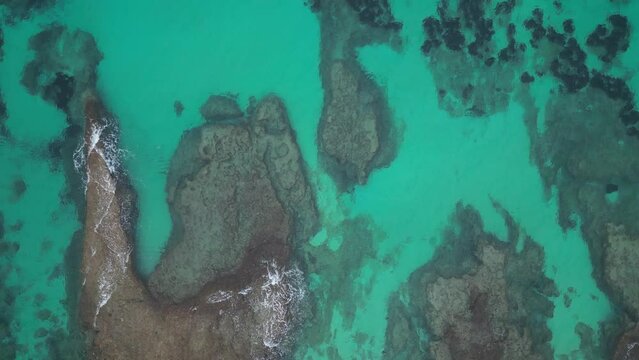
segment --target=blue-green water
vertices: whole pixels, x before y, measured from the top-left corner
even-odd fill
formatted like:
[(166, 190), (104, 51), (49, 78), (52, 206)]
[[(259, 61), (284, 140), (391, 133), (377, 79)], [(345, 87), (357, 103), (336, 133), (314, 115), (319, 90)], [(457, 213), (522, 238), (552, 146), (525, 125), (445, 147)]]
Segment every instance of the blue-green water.
[[(0, 139), (0, 210), (4, 215), (5, 239), (19, 244), (19, 251), (3, 259), (2, 288), (16, 287), (14, 304), (8, 308), (9, 329), (3, 329), (3, 342), (16, 341), (18, 359), (47, 358), (47, 341), (55, 329), (67, 329), (64, 253), (74, 232), (81, 227), (72, 202), (64, 200), (65, 174), (47, 158), (47, 144), (66, 128), (64, 114), (37, 96), (30, 95), (20, 82), (23, 67), (33, 56), (27, 41), (45, 25), (54, 21), (92, 34), (105, 57), (98, 67), (98, 91), (119, 122), (126, 169), (140, 200), (136, 245), (137, 270), (146, 277), (158, 262), (172, 227), (164, 188), (170, 159), (183, 132), (202, 123), (199, 108), (210, 94), (236, 93), (243, 108), (251, 97), (274, 93), (284, 99), (316, 195), (322, 227), (316, 236), (308, 240), (312, 248), (328, 247), (327, 256), (349, 258), (344, 242), (359, 240), (344, 237), (341, 228), (348, 221), (362, 216), (371, 221), (373, 250), (349, 271), (347, 285), (331, 271), (307, 274), (312, 296), (324, 302), (329, 319), (317, 319), (331, 325), (329, 329), (317, 328), (319, 343), (299, 344), (294, 356), (301, 359), (328, 358), (328, 352), (345, 359), (380, 358), (385, 345), (388, 299), (407, 281), (411, 273), (429, 261), (459, 200), (474, 207), (481, 215), (486, 229), (505, 240), (507, 232), (506, 224), (491, 202), (498, 201), (522, 228), (545, 252), (544, 273), (556, 283), (560, 296), (550, 298), (556, 309), (548, 322), (555, 359), (567, 354), (581, 359), (579, 336), (573, 331), (579, 322), (598, 330), (598, 323), (612, 317), (613, 306), (594, 280), (589, 248), (579, 227), (563, 230), (558, 221), (558, 188), (547, 189), (531, 154), (531, 136), (524, 119), (526, 108), (515, 99), (504, 110), (482, 117), (452, 116), (439, 106), (436, 82), (420, 48), (425, 38), (421, 20), (436, 12), (436, 1), (391, 0), (393, 14), (404, 25), (398, 35), (402, 43), (401, 50), (385, 44), (371, 44), (356, 48), (357, 61), (384, 92), (400, 135), (397, 155), (389, 166), (372, 172), (366, 184), (356, 186), (352, 192), (340, 193), (318, 158), (317, 133), (324, 97), (320, 72), (320, 21), (303, 1), (186, 1), (180, 2), (115, 0), (106, 2), (67, 0), (14, 24), (4, 23), (4, 58), (0, 65), (0, 88), (8, 110), (7, 126), (12, 140)], [(577, 40), (584, 42), (592, 28), (613, 13), (625, 13), (633, 24), (639, 24), (639, 3), (586, 1), (564, 2), (561, 14), (550, 4), (525, 2), (516, 8), (511, 20), (521, 24), (535, 7), (546, 7), (548, 22), (560, 28), (562, 18), (574, 18)], [(633, 31), (629, 48), (609, 65), (590, 55), (586, 63), (593, 68), (606, 68), (610, 75), (622, 77), (635, 93), (639, 87), (639, 48)], [(535, 102), (542, 110), (557, 82), (545, 76), (530, 86)], [(13, 192), (14, 182), (22, 178), (27, 190), (18, 198)], [(328, 299), (320, 293), (337, 286), (349, 288)], [(177, 117), (172, 104), (179, 99), (186, 109)], [(347, 304), (357, 304), (348, 322), (343, 309)], [(565, 307), (563, 294), (573, 293), (571, 307)], [(50, 318), (38, 318), (38, 310), (51, 310)], [(366, 335), (364, 343), (353, 340), (362, 333)], [(18, 222), (23, 224), (20, 230), (9, 229)]]

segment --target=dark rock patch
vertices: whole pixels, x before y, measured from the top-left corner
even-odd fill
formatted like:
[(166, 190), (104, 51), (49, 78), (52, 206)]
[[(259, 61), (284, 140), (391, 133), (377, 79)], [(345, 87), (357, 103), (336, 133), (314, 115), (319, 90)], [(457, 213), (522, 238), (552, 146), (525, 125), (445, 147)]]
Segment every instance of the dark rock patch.
[(627, 103), (632, 103), (634, 100), (634, 96), (627, 84), (621, 79), (606, 75), (594, 70), (590, 81), (590, 85), (595, 88), (599, 89), (606, 93), (607, 96), (615, 100), (621, 100)]
[(5, 138), (11, 137), (7, 126), (6, 125), (6, 121), (8, 118), (8, 114), (6, 104), (3, 99), (2, 94), (2, 92), (0, 92), (0, 138), (4, 137)]
[[(438, 97), (440, 107), (455, 116), (470, 116), (477, 117), (493, 114), (506, 108), (513, 86), (512, 81), (517, 77), (515, 70), (520, 67), (526, 47), (516, 39), (516, 26), (508, 20), (516, 1), (503, 1), (494, 5), (489, 1), (476, 1), (464, 0), (457, 2), (456, 7), (447, 1), (439, 1), (436, 15), (425, 18), (422, 23), (425, 35), (421, 50), (427, 58), (438, 88), (447, 90), (444, 94), (440, 93)], [(504, 33), (508, 40), (506, 47), (498, 48), (493, 37), (498, 32)], [(473, 91), (473, 89), (482, 89), (482, 91)]]
[(6, 22), (10, 24), (15, 24), (16, 22), (28, 19), (33, 13), (43, 11), (55, 5), (56, 0), (0, 0), (0, 5), (4, 6), (6, 10)]
[(565, 33), (570, 34), (574, 33), (575, 29), (574, 23), (572, 19), (567, 19), (562, 23), (563, 29)]
[(20, 179), (17, 179), (13, 181), (12, 186), (12, 195), (15, 200), (19, 199), (23, 196), (27, 189), (27, 186), (24, 180)]
[(207, 100), (200, 108), (200, 113), (205, 120), (209, 122), (217, 122), (237, 119), (242, 117), (245, 115), (237, 103), (236, 99), (225, 95), (211, 95)]
[(531, 17), (524, 21), (524, 25), (527, 30), (531, 33), (531, 38), (530, 43), (533, 48), (537, 48), (540, 40), (544, 38), (546, 34), (546, 30), (543, 25), (543, 12), (540, 8), (535, 8), (532, 13)]
[(401, 30), (402, 24), (395, 19), (391, 11), (391, 8), (387, 0), (346, 0), (350, 7), (358, 13), (359, 20), (363, 23), (373, 27), (377, 27), (392, 30)]
[(592, 50), (596, 52), (601, 60), (605, 62), (610, 62), (615, 58), (618, 53), (626, 51), (629, 47), (630, 29), (628, 18), (622, 15), (617, 14), (609, 16), (606, 24), (599, 24), (587, 38), (587, 44)]
[(176, 116), (180, 117), (182, 114), (184, 110), (184, 106), (182, 102), (178, 100), (177, 99), (174, 103), (174, 111), (176, 115)]
[(0, 27), (0, 61), (4, 60), (3, 59), (4, 54), (3, 50), (4, 40), (4, 33), (2, 27)]
[(495, 8), (495, 14), (499, 15), (504, 14), (510, 14), (514, 8), (515, 6), (515, 0), (508, 0), (504, 1), (498, 2)]
[(560, 80), (565, 90), (573, 93), (578, 91), (588, 85), (590, 76), (589, 71), (585, 64), (586, 54), (581, 48), (578, 43), (573, 37), (567, 40), (566, 44), (560, 52), (558, 58), (552, 61), (550, 69), (553, 75)]
[(521, 75), (520, 80), (521, 82), (525, 84), (533, 82), (535, 79), (534, 77), (527, 72), (525, 72)]
[(75, 87), (75, 82), (73, 76), (70, 76), (61, 72), (57, 72), (53, 80), (44, 86), (42, 95), (44, 99), (56, 105), (61, 111), (67, 112), (69, 102), (74, 95)]
[(607, 194), (613, 193), (618, 191), (619, 188), (618, 185), (611, 183), (607, 183), (609, 184), (606, 184), (605, 190)]

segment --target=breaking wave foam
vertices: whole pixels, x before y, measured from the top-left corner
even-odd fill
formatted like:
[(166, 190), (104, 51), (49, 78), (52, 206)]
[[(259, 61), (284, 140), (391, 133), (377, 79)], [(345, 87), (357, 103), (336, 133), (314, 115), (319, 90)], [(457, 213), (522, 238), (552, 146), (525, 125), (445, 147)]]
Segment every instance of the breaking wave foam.
[(295, 266), (289, 269), (281, 268), (273, 261), (265, 263), (267, 272), (264, 278), (265, 282), (261, 285), (259, 295), (256, 300), (251, 304), (260, 321), (262, 341), (265, 347), (272, 349), (278, 347), (285, 339), (296, 322), (298, 314), (301, 309), (302, 302), (306, 295), (303, 272)]

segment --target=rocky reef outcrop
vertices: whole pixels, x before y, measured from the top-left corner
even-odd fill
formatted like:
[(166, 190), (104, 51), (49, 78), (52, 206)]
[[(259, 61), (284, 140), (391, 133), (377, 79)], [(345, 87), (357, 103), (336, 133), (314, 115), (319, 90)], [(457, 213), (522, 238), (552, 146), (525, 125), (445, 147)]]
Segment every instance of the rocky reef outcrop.
[(209, 122), (217, 122), (242, 118), (245, 115), (233, 97), (224, 95), (211, 95), (201, 107), (200, 112), (204, 119)]
[(322, 0), (314, 3), (313, 8), (319, 13), (321, 32), (321, 57), (320, 72), (324, 89), (325, 98), (317, 136), (320, 154), (326, 169), (341, 190), (348, 191), (355, 185), (365, 183), (371, 171), (389, 164), (395, 156), (396, 133), (383, 89), (364, 72), (356, 58), (355, 48), (373, 42), (391, 41), (401, 26), (393, 17), (388, 4), (385, 0), (373, 1), (336, 1)]
[[(207, 124), (187, 132), (179, 145), (170, 167), (167, 186), (168, 200), (175, 225), (168, 248), (149, 280), (150, 290), (158, 296), (174, 302), (179, 302), (198, 293), (204, 284), (217, 281), (239, 284), (248, 282), (244, 278), (258, 274), (263, 261), (275, 261), (281, 264), (287, 263), (291, 246), (300, 240), (309, 238), (316, 230), (318, 217), (313, 194), (307, 181), (304, 166), (283, 103), (276, 96), (268, 96), (258, 103), (247, 118), (237, 118), (243, 114), (234, 101), (225, 97), (211, 97), (203, 107), (211, 114), (214, 103), (225, 102), (220, 111), (229, 115), (228, 109), (236, 109), (232, 122)], [(235, 273), (240, 279), (228, 278)]]
[[(516, 224), (506, 211), (500, 208), (509, 227), (509, 241), (502, 241), (484, 230), (480, 215), (470, 207), (459, 204), (452, 218), (453, 223), (444, 233), (443, 242), (436, 251), (432, 260), (414, 272), (404, 286), (390, 301), (386, 334), (385, 358), (392, 359), (552, 359), (552, 350), (549, 342), (551, 335), (545, 321), (553, 315), (553, 305), (549, 298), (558, 294), (555, 284), (543, 274), (544, 253), (542, 248), (520, 232)], [(524, 242), (521, 251), (516, 250), (518, 240)]]
[[(131, 261), (134, 248), (135, 196), (120, 168), (117, 140), (117, 125), (93, 93), (85, 96), (85, 146), (87, 189), (87, 210), (83, 243), (81, 319), (90, 336), (89, 356), (98, 359), (214, 359), (277, 359), (287, 352), (293, 328), (299, 320), (305, 292), (303, 273), (291, 263), (289, 256), (296, 234), (304, 236), (314, 232), (316, 217), (313, 196), (305, 180), (302, 166), (283, 103), (276, 96), (269, 96), (259, 103), (249, 117), (232, 124), (208, 124), (186, 133), (174, 157), (167, 186), (172, 213), (176, 224), (168, 250), (150, 281), (150, 288), (137, 276)], [(190, 274), (183, 271), (194, 263)]]

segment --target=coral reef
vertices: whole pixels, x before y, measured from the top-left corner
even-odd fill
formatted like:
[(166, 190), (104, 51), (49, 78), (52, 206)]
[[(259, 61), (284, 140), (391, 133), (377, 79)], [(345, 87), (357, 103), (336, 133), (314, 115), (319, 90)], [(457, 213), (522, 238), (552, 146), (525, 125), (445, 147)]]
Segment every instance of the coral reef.
[[(391, 299), (386, 337), (385, 357), (391, 359), (401, 358), (410, 359), (552, 359), (552, 350), (549, 343), (551, 335), (545, 321), (553, 314), (553, 304), (547, 297), (559, 295), (554, 283), (543, 274), (543, 249), (526, 236), (521, 235), (516, 224), (507, 212), (496, 204), (497, 209), (502, 213), (509, 228), (509, 239), (505, 242), (484, 231), (480, 216), (473, 208), (458, 204), (451, 226), (445, 231), (443, 243), (438, 248), (432, 260), (414, 272), (403, 289)], [(520, 236), (524, 237), (522, 251), (516, 251), (517, 242)]]
[(401, 24), (395, 21), (385, 0), (371, 1), (329, 1), (325, 0), (314, 4), (320, 18), (321, 36), (321, 55), (320, 72), (324, 89), (325, 98), (317, 136), (320, 154), (327, 172), (332, 176), (340, 190), (347, 191), (357, 184), (364, 184), (372, 170), (388, 165), (395, 156), (396, 135), (384, 91), (364, 72), (356, 58), (355, 48), (372, 42), (391, 41)]
[(231, 97), (223, 95), (211, 95), (201, 107), (200, 112), (204, 119), (209, 122), (217, 122), (242, 118), (244, 115), (236, 101), (236, 100)]
[[(298, 324), (305, 294), (304, 274), (291, 263), (289, 256), (297, 234), (313, 234), (317, 219), (313, 196), (305, 180), (301, 161), (283, 103), (274, 96), (267, 97), (258, 104), (247, 119), (238, 119), (235, 123), (207, 124), (186, 133), (174, 157), (167, 185), (172, 212), (176, 226), (170, 246), (148, 283), (153, 292), (170, 301), (158, 301), (136, 274), (131, 263), (134, 233), (130, 230), (136, 219), (134, 195), (119, 167), (116, 124), (94, 95), (86, 96), (86, 117), (84, 154), (87, 183), (87, 206), (82, 263), (83, 282), (81, 304), (83, 326), (91, 333), (90, 357), (101, 359), (173, 359), (178, 358), (209, 359), (281, 358), (290, 347), (291, 332)], [(211, 278), (187, 278), (179, 271), (194, 262), (194, 269)], [(189, 288), (169, 289), (183, 281), (189, 284)], [(198, 257), (202, 251), (214, 258)], [(210, 237), (194, 238), (204, 232)], [(218, 252), (211, 245), (226, 248)]]

